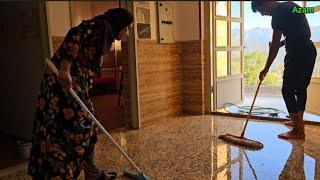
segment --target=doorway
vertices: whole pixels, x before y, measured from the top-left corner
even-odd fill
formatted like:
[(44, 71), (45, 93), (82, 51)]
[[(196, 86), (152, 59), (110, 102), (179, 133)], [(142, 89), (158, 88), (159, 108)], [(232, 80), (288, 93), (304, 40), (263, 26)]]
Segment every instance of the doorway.
[[(125, 42), (116, 41), (108, 53), (102, 57), (103, 61), (101, 71), (94, 77), (93, 81), (92, 98), (95, 109), (96, 116), (107, 129), (113, 129), (125, 126), (125, 102), (123, 90), (120, 95), (120, 88), (127, 87), (129, 86), (124, 86), (124, 72), (128, 64), (127, 57), (126, 46)], [(88, 20), (94, 17), (102, 14), (108, 10), (108, 9), (120, 7), (120, 2), (116, 1), (105, 2), (99, 1), (82, 1), (60, 2), (56, 2), (47, 2), (47, 11), (49, 19), (48, 28), (49, 26), (49, 35), (51, 50), (51, 57), (56, 50), (57, 50), (70, 28), (77, 26), (84, 20)]]
[[(212, 74), (213, 83), (212, 90), (214, 109), (214, 114), (228, 115), (246, 117), (253, 99), (259, 81), (258, 74), (264, 65), (268, 55), (269, 42), (272, 38), (271, 17), (260, 16), (260, 14), (254, 14), (251, 9), (251, 2), (238, 2), (220, 1), (214, 3), (212, 8), (213, 38), (213, 53)], [(255, 107), (253, 114), (254, 118), (269, 120), (283, 120), (288, 118), (288, 113), (282, 97), (281, 89), (282, 83), (283, 61), (285, 54), (285, 49), (283, 46), (280, 50), (265, 80), (264, 80), (255, 103)], [(308, 89), (308, 101), (304, 118), (306, 121), (320, 123), (319, 100), (316, 95), (319, 90), (320, 83), (319, 62), (319, 55), (318, 55), (313, 77), (310, 85)], [(312, 34), (311, 38), (315, 43), (319, 52), (319, 45), (318, 28), (320, 28), (319, 22), (313, 19), (320, 18), (319, 7), (319, 2), (303, 1), (296, 1), (298, 5), (304, 7), (315, 7), (315, 13), (307, 15)]]

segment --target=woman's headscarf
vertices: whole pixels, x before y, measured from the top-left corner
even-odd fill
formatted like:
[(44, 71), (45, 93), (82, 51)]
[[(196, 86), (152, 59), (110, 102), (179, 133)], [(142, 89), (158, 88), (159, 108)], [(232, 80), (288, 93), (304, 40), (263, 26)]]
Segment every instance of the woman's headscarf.
[(103, 16), (109, 21), (112, 28), (116, 36), (117, 36), (122, 29), (129, 25), (133, 22), (133, 18), (131, 14), (125, 9), (121, 8), (115, 8), (113, 9), (109, 9), (109, 10), (105, 12)]
[(115, 39), (118, 35), (122, 29), (129, 25), (133, 22), (133, 17), (126, 9), (120, 8), (113, 8), (115, 9), (110, 9), (103, 14), (98, 16), (93, 19), (96, 23), (98, 29), (102, 34), (103, 38), (101, 52), (105, 52), (110, 49), (111, 46)]

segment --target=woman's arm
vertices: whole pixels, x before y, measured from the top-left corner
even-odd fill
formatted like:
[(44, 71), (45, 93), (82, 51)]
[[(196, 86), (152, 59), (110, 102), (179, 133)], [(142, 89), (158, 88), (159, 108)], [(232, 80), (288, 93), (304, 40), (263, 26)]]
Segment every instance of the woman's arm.
[(72, 88), (72, 78), (70, 74), (70, 70), (72, 63), (72, 61), (66, 60), (62, 60), (61, 63), (61, 67), (60, 65), (58, 80), (62, 87), (66, 90), (68, 90)]
[(57, 53), (57, 57), (60, 63), (60, 65), (58, 79), (59, 82), (63, 88), (63, 89), (68, 90), (72, 88), (72, 78), (70, 73), (71, 65), (72, 67), (72, 62), (77, 59), (79, 46), (79, 39), (80, 37), (75, 29), (71, 29), (67, 34), (62, 45), (59, 49)]

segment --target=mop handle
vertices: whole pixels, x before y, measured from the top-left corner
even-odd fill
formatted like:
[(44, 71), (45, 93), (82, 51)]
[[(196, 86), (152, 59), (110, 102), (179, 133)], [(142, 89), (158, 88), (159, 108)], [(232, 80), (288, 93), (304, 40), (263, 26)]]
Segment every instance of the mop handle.
[(256, 98), (260, 88), (260, 86), (262, 82), (261, 79), (259, 83), (256, 91), (255, 94), (252, 104), (249, 111), (249, 114), (248, 114), (246, 122), (240, 137), (243, 138), (244, 136), (245, 131), (249, 120), (251, 118), (251, 114), (253, 109)]
[[(72, 88), (69, 91), (71, 94), (76, 100), (83, 109), (88, 113), (90, 117), (96, 124), (100, 129), (101, 130), (105, 133), (114, 144), (116, 147), (121, 153), (140, 174), (144, 174), (143, 173), (140, 169), (130, 158), (122, 149), (118, 144), (107, 131), (94, 116), (82, 101), (74, 91)], [(52, 71), (58, 76), (59, 74), (58, 70), (54, 64), (47, 58), (45, 60), (47, 64), (51, 70)]]

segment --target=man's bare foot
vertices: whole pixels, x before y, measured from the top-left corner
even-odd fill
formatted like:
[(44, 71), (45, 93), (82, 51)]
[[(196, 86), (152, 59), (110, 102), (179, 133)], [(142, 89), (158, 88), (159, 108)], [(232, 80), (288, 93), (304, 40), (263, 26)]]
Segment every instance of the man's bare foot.
[(279, 133), (278, 138), (287, 139), (305, 139), (305, 134), (303, 133), (299, 133), (295, 132), (292, 130), (290, 131), (289, 131), (285, 133), (280, 134)]
[(284, 121), (284, 125), (287, 126), (293, 127), (291, 126), (293, 126), (293, 122), (290, 120), (288, 121)]

